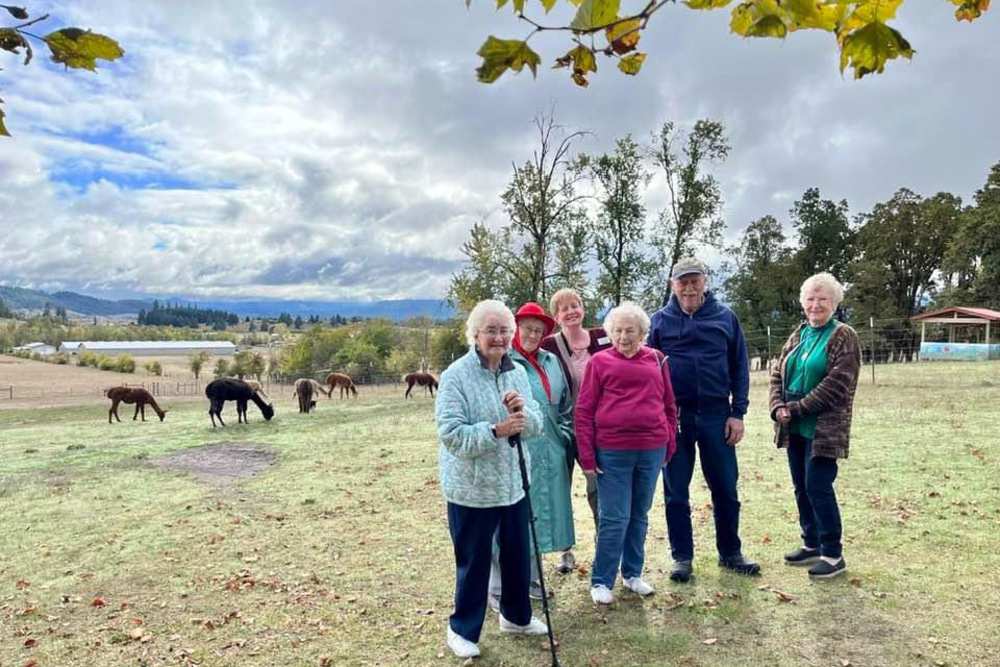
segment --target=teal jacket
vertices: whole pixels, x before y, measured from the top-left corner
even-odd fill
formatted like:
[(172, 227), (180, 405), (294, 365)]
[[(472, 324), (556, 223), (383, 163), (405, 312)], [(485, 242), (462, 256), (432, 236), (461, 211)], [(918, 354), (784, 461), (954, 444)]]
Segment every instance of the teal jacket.
[[(441, 375), (435, 411), (439, 442), (439, 470), (442, 492), (448, 502), (470, 507), (491, 507), (512, 505), (524, 497), (516, 449), (511, 446), (506, 438), (493, 438), (491, 426), (506, 419), (508, 413), (501, 399), (508, 391), (515, 390), (525, 399), (524, 411), (527, 419), (522, 438), (526, 440), (542, 432), (542, 419), (538, 404), (533, 397), (530, 383), (524, 369), (512, 363), (509, 355), (505, 355), (497, 372), (489, 370), (475, 348), (471, 347), (468, 353), (451, 364)], [(524, 448), (526, 456), (530, 471), (530, 453)]]
[(520, 353), (514, 350), (509, 354), (515, 363), (525, 369), (534, 397), (539, 404), (543, 423), (542, 434), (524, 439), (524, 446), (531, 453), (530, 494), (539, 548), (542, 553), (561, 551), (574, 546), (575, 538), (570, 487), (570, 470), (567, 464), (568, 455), (573, 451), (573, 436), (571, 387), (564, 374), (561, 363), (556, 355), (541, 349), (537, 352), (539, 364), (544, 370), (549, 381), (551, 397), (547, 396), (538, 373)]

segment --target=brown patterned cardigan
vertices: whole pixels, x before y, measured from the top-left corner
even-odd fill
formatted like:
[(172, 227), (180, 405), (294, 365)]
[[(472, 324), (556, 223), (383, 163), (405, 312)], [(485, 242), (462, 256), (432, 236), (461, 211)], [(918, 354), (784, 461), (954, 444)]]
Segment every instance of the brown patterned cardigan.
[(784, 376), (788, 354), (799, 344), (801, 331), (808, 324), (802, 324), (790, 335), (783, 348), (778, 363), (770, 373), (769, 405), (771, 418), (775, 421), (775, 443), (779, 448), (788, 446), (789, 428), (777, 421), (775, 415), (778, 408), (784, 406), (788, 408), (793, 418), (805, 415), (817, 415), (817, 420), (812, 449), (813, 456), (823, 456), (833, 458), (848, 458), (853, 401), (861, 365), (859, 340), (855, 331), (848, 325), (838, 322), (827, 344), (826, 352), (828, 360), (826, 374), (817, 386), (800, 400), (786, 403), (783, 398)]

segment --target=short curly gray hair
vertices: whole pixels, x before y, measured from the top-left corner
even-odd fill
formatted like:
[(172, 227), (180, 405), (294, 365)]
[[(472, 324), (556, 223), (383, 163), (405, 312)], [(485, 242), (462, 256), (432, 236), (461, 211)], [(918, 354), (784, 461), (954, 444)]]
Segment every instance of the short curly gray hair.
[(813, 275), (806, 279), (802, 284), (800, 288), (800, 305), (804, 305), (805, 299), (808, 293), (816, 288), (820, 288), (824, 290), (828, 293), (832, 300), (834, 309), (838, 307), (843, 300), (844, 296), (844, 289), (842, 284), (831, 274), (827, 272), (822, 272)]
[(641, 333), (643, 337), (648, 333), (650, 326), (650, 318), (642, 308), (636, 303), (629, 301), (623, 301), (617, 306), (611, 309), (604, 318), (603, 327), (609, 336), (617, 319), (624, 317), (631, 317), (638, 323), (641, 329)]
[(466, 338), (468, 345), (474, 346), (476, 336), (479, 332), (485, 319), (491, 315), (498, 315), (503, 321), (504, 325), (513, 332), (516, 326), (514, 315), (505, 304), (497, 300), (482, 300), (475, 305), (469, 315), (466, 322)]

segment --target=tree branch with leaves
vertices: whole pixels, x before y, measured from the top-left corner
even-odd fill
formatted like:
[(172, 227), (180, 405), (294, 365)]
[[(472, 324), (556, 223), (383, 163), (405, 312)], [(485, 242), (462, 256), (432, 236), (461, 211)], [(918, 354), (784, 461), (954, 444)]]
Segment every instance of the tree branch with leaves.
[[(526, 65), (535, 77), (542, 58), (527, 44), (535, 35), (545, 32), (566, 32), (572, 45), (569, 51), (554, 59), (554, 68), (568, 68), (576, 85), (588, 86), (588, 75), (598, 72), (598, 58), (602, 56), (617, 60), (618, 69), (629, 76), (638, 74), (647, 56), (638, 46), (642, 34), (656, 14), (667, 4), (676, 4), (676, 0), (644, 0), (631, 10), (622, 8), (623, 0), (563, 0), (576, 8), (574, 18), (567, 24), (545, 25), (525, 12), (530, 0), (496, 0), (497, 9), (510, 5), (517, 17), (532, 27), (525, 39), (503, 39), (490, 35), (477, 52), (484, 59), (476, 73), (481, 82), (492, 83), (507, 71), (520, 72)], [(890, 24), (904, 0), (744, 0), (733, 7), (730, 17), (730, 31), (738, 36), (785, 39), (790, 33), (805, 30), (821, 31), (832, 34), (840, 54), (840, 72), (850, 67), (856, 80), (873, 73), (882, 73), (888, 61), (899, 58), (911, 59), (915, 52), (908, 40)], [(972, 22), (989, 9), (990, 0), (943, 0), (954, 7), (955, 20)], [(733, 0), (684, 0), (683, 4), (694, 10), (712, 10), (725, 8), (733, 4)], [(560, 0), (536, 0), (546, 15), (558, 4)]]
[[(43, 43), (49, 48), (52, 61), (64, 65), (66, 69), (72, 68), (96, 71), (98, 59), (113, 61), (123, 56), (124, 52), (116, 41), (104, 35), (73, 27), (63, 28), (42, 36), (26, 29), (49, 19), (48, 13), (31, 20), (26, 8), (0, 4), (0, 10), (6, 10), (11, 17), (22, 22), (14, 25), (0, 27), (0, 49), (19, 56), (23, 48), (24, 58), (23, 65), (27, 66), (32, 61), (34, 54), (30, 40)], [(0, 107), (0, 136), (10, 136), (4, 122), (5, 113)], [(0, 105), (4, 101), (0, 97)]]

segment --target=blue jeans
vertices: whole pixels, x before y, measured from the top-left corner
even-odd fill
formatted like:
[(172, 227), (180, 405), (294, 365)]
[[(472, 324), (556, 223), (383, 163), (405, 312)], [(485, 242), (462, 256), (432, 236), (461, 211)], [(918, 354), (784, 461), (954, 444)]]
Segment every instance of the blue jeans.
[(451, 630), (473, 643), (478, 643), (487, 607), (487, 597), (493, 540), (496, 533), (499, 544), (499, 559), (502, 576), (501, 612), (506, 619), (519, 625), (530, 623), (532, 613), (529, 595), (529, 531), (527, 497), (511, 506), (474, 508), (451, 503), (447, 504), (449, 528), (452, 538), (456, 562), (456, 586), (454, 611), (449, 620)]
[(591, 584), (613, 588), (620, 564), (623, 579), (641, 576), (645, 553), (644, 548), (648, 525), (648, 514), (656, 489), (656, 482), (666, 454), (666, 447), (649, 450), (627, 450), (605, 449), (598, 447), (596, 453), (597, 465), (603, 472), (597, 476), (599, 515), (599, 525), (595, 558), (592, 567)]
[(741, 542), (738, 534), (740, 507), (737, 490), (738, 472), (736, 449), (725, 442), (725, 423), (729, 416), (728, 410), (699, 411), (696, 407), (691, 408), (681, 407), (680, 412), (680, 431), (677, 438), (677, 449), (663, 478), (667, 525), (672, 558), (676, 561), (691, 561), (694, 555), (693, 533), (689, 495), (689, 486), (694, 472), (696, 443), (699, 449), (702, 472), (711, 492), (716, 532), (716, 546), (720, 558), (736, 557), (741, 553)]
[(839, 509), (833, 485), (838, 472), (838, 464), (835, 458), (812, 455), (812, 440), (792, 432), (787, 450), (789, 466), (793, 483), (803, 543), (807, 548), (820, 550), (821, 555), (832, 558), (840, 558), (842, 554), (842, 527)]

